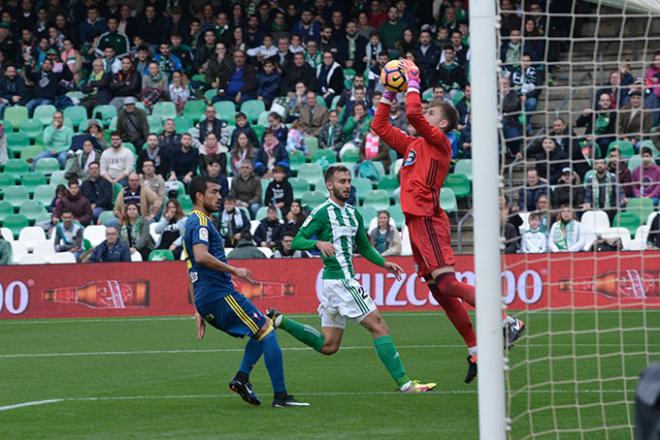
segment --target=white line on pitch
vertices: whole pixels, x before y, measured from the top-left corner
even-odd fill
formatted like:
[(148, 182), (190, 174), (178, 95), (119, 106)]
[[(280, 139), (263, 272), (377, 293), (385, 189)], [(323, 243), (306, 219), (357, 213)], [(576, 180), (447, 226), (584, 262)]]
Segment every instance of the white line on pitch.
[(0, 406), (0, 412), (15, 409), (32, 406), (36, 406), (60, 402), (66, 399), (49, 399), (47, 400), (33, 401), (3, 406)]
[[(116, 351), (84, 352), (35, 353), (0, 354), (0, 359), (33, 358), (68, 357), (101, 356), (119, 356), (142, 355), (179, 354), (204, 353), (224, 353), (243, 352), (245, 348), (229, 348), (225, 349), (190, 349), (156, 350)], [(520, 344), (516, 348), (521, 349), (528, 347), (533, 348), (564, 347), (622, 347), (619, 344)], [(431, 349), (436, 348), (447, 349), (464, 348), (463, 344), (429, 344), (427, 345), (401, 345), (397, 348), (406, 349)], [(340, 350), (373, 350), (373, 346), (342, 346)], [(282, 351), (288, 351), (292, 352), (303, 351), (311, 351), (310, 347), (282, 347)], [(646, 347), (646, 344), (626, 344), (626, 347)]]

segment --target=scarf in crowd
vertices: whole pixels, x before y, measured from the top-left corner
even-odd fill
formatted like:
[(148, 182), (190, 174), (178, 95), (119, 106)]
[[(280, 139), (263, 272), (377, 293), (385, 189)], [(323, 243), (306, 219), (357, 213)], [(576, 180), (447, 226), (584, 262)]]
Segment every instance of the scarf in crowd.
[(244, 226), (243, 222), (243, 218), (236, 208), (231, 213), (223, 209), (221, 223), (223, 229), (227, 231), (229, 236), (233, 236), (233, 229), (234, 223), (237, 230), (241, 230)]
[(200, 149), (200, 153), (207, 156), (219, 154), (220, 152), (220, 146), (218, 142), (216, 142), (214, 146), (209, 146), (208, 142), (204, 142), (201, 147)]
[(263, 147), (264, 151), (269, 158), (273, 158), (275, 150), (279, 143), (279, 142), (275, 137), (275, 141), (271, 142), (264, 141)]
[(554, 230), (553, 240), (559, 250), (568, 250), (568, 240), (572, 235), (575, 223), (572, 219), (566, 222), (561, 218), (559, 222), (559, 227)]
[(149, 76), (150, 78), (154, 87), (160, 87), (164, 79), (164, 73), (162, 70), (158, 70), (160, 71), (154, 76), (153, 77), (150, 73)]
[(136, 247), (136, 243), (140, 241), (141, 236), (142, 222), (142, 217), (138, 216), (134, 225), (131, 225), (130, 222), (125, 225), (127, 237), (127, 242), (129, 243), (129, 247)]
[(364, 154), (365, 156), (365, 160), (373, 160), (378, 155), (379, 151), (380, 137), (377, 135), (370, 133), (368, 133), (365, 140), (365, 150)]
[(604, 202), (602, 206), (598, 206), (600, 199), (600, 190), (601, 184), (598, 178), (598, 173), (594, 174), (592, 178), (592, 183), (591, 187), (592, 191), (592, 204), (594, 208), (609, 208), (611, 202), (610, 198), (611, 194), (611, 180), (608, 172), (606, 172), (605, 177), (605, 182), (604, 182), (606, 189), (604, 197)]
[(155, 167), (159, 167), (161, 164), (160, 151), (160, 147), (158, 146), (154, 149), (152, 149), (148, 147), (146, 148), (146, 152), (148, 159), (153, 161)]

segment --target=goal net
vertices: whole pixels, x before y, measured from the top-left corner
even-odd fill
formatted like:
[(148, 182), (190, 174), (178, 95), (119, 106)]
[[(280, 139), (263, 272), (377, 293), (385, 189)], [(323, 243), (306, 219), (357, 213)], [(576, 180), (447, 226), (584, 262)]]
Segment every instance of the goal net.
[(510, 438), (633, 439), (635, 427), (635, 391), (641, 371), (660, 358), (660, 267), (658, 201), (660, 194), (660, 154), (660, 2), (653, 0), (556, 1), (552, 0), (500, 0), (497, 5), (499, 78), (501, 207), (502, 235), (502, 294), (509, 313), (526, 321), (527, 333), (511, 351), (505, 353), (506, 411)]

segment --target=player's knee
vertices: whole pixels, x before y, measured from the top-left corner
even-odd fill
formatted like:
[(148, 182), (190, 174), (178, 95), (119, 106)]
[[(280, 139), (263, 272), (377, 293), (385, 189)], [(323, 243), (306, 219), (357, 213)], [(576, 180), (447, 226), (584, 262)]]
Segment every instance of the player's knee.
[(389, 330), (387, 324), (383, 318), (379, 316), (374, 323), (374, 324), (371, 331), (374, 338), (383, 336), (387, 336), (389, 334)]

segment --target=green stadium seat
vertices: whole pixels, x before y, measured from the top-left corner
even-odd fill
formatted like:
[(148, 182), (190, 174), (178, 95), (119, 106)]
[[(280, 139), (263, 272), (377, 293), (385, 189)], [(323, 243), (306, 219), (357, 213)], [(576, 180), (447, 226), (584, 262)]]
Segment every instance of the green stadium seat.
[(92, 112), (92, 117), (102, 122), (105, 127), (109, 127), (113, 118), (117, 118), (118, 114), (116, 108), (112, 105), (97, 105)]
[(145, 106), (144, 102), (140, 101), (137, 101), (136, 104), (136, 108), (138, 108), (142, 110), (148, 115), (151, 113), (149, 109)]
[[(265, 198), (266, 192), (266, 190), (269, 184), (272, 180), (273, 179), (269, 178), (264, 177), (260, 179), (260, 181), (262, 192), (262, 198)], [(270, 203), (266, 201), (265, 203), (268, 204)]]
[(5, 108), (4, 120), (10, 122), (11, 126), (15, 128), (19, 127), (21, 123), (25, 120), (29, 118), (27, 107), (23, 106), (13, 106)]
[(65, 171), (63, 170), (59, 170), (51, 173), (49, 181), (50, 186), (56, 187), (57, 185), (62, 184), (66, 186), (68, 182), (65, 178)]
[(590, 170), (586, 172), (583, 180), (583, 184), (586, 188), (586, 183), (589, 179), (589, 178), (595, 174), (595, 170)]
[(32, 200), (24, 200), (19, 208), (19, 213), (26, 216), (32, 225), (36, 221), (40, 219), (47, 218), (48, 214), (43, 204), (40, 202)]
[(265, 133), (266, 129), (266, 127), (261, 125), (255, 124), (256, 125), (252, 125), (252, 129), (253, 129), (260, 143), (263, 142), (263, 137)]
[(358, 212), (362, 215), (365, 228), (367, 228), (372, 219), (376, 218), (377, 216), (377, 210), (371, 206), (361, 206), (356, 208)]
[(342, 162), (357, 163), (359, 160), (359, 149), (355, 148), (347, 148), (341, 153), (340, 158)]
[(266, 110), (263, 101), (257, 100), (249, 100), (242, 103), (241, 108), (241, 112), (245, 113), (248, 120), (251, 124), (257, 124), (260, 114)]
[(104, 225), (108, 226), (111, 223), (117, 221), (117, 219), (114, 214), (113, 211), (102, 211), (98, 218), (98, 223)]
[(49, 206), (55, 196), (56, 186), (54, 185), (43, 184), (35, 187), (34, 190), (33, 200), (41, 203), (45, 206)]
[(157, 249), (150, 252), (148, 257), (148, 261), (174, 261), (174, 256), (173, 252), (168, 249)]
[(631, 156), (629, 160), (628, 161), (627, 166), (629, 170), (631, 173), (637, 168), (641, 165), (642, 161), (641, 156), (638, 154), (634, 154), (636, 155)]
[(193, 209), (193, 207), (192, 200), (187, 196), (178, 198), (181, 207), (184, 212), (184, 213), (189, 214)]
[(47, 174), (51, 174), (52, 172), (60, 170), (60, 164), (56, 158), (48, 158), (48, 157), (39, 160), (36, 164), (35, 171), (40, 172)]
[(315, 186), (315, 189), (323, 188), (323, 172), (321, 166), (317, 164), (313, 163), (307, 163), (299, 165), (297, 178), (308, 180), (307, 181), (311, 184)]
[(156, 115), (149, 115), (147, 116), (147, 120), (149, 127), (149, 132), (152, 133), (158, 133), (163, 130), (162, 129), (162, 119), (160, 116)]
[(235, 120), (236, 108), (233, 102), (225, 101), (221, 101), (213, 104), (213, 107), (216, 109), (217, 117), (225, 121), (231, 125), (235, 125)]
[(305, 179), (297, 178), (289, 178), (288, 181), (292, 187), (294, 196), (294, 199), (300, 199), (304, 193), (310, 191), (310, 184)]
[(20, 178), (21, 175), (30, 171), (30, 168), (28, 162), (22, 159), (9, 159), (4, 166), (4, 173), (6, 174), (13, 175), (16, 180)]
[(307, 148), (307, 157), (313, 157), (314, 153), (318, 150), (319, 150), (319, 143), (318, 138), (309, 136), (305, 136), (305, 144)]
[(23, 132), (19, 132), (17, 133), (7, 133), (6, 136), (7, 145), (10, 147), (17, 146), (25, 146), (30, 145), (30, 137), (27, 133)]
[(14, 208), (20, 207), (23, 201), (29, 200), (29, 191), (27, 187), (21, 186), (15, 186), (11, 187), (5, 187), (4, 192), (3, 200), (10, 202)]
[(172, 189), (176, 190), (177, 195), (177, 199), (188, 196), (186, 194), (186, 190), (185, 186), (182, 182), (178, 181), (173, 181), (168, 183), (168, 187)]
[(2, 200), (4, 201), (0, 201), (0, 220), (9, 215), (15, 214), (14, 213), (14, 208), (11, 202), (6, 200)]
[(426, 101), (430, 101), (432, 99), (433, 95), (433, 88), (431, 87), (427, 89), (422, 93), (422, 99)]
[(308, 210), (312, 210), (327, 200), (328, 197), (326, 193), (319, 191), (310, 191), (303, 194), (301, 198), (301, 202), (303, 206), (307, 208)]
[(48, 183), (46, 177), (43, 173), (33, 172), (35, 173), (29, 173), (23, 174), (21, 180), (21, 184), (27, 188), (31, 192), (29, 193), (34, 193), (35, 188), (40, 185), (44, 185)]
[(612, 227), (621, 227), (629, 230), (631, 237), (635, 235), (637, 229), (641, 224), (640, 219), (636, 213), (631, 212), (627, 211), (622, 211), (624, 212), (619, 212), (615, 215), (612, 223)]
[(8, 228), (12, 232), (14, 239), (18, 239), (21, 229), (29, 226), (29, 221), (25, 215), (19, 214), (12, 214), (5, 217), (2, 222), (2, 227)]
[(0, 173), (0, 194), (2, 194), (5, 187), (15, 186), (17, 180), (13, 174), (5, 173)]
[(649, 216), (654, 210), (653, 199), (645, 197), (640, 198), (629, 198), (626, 207), (626, 211), (635, 214), (639, 218), (641, 223), (644, 223)]
[(456, 198), (461, 199), (468, 197), (471, 193), (470, 182), (467, 176), (457, 173), (447, 175), (443, 186), (452, 189)]
[(176, 116), (178, 117), (174, 118), (174, 122), (176, 127), (176, 132), (179, 134), (183, 134), (185, 133), (194, 126), (193, 121), (192, 119), (186, 116)]
[(378, 184), (378, 189), (386, 190), (386, 191), (390, 192), (400, 186), (399, 180), (397, 176), (387, 175), (383, 176)]
[(373, 190), (373, 185), (372, 181), (366, 178), (359, 177), (355, 177), (352, 181), (352, 185), (356, 188), (356, 198), (361, 201), (364, 200), (365, 194)]
[(330, 164), (333, 164), (337, 162), (337, 153), (333, 150), (319, 149), (314, 152), (311, 156), (311, 161), (316, 162), (320, 160), (325, 161)]
[(204, 97), (207, 102), (211, 103), (213, 98), (216, 96), (217, 96), (217, 90), (212, 88), (212, 89), (207, 90), (204, 94)]
[(137, 156), (137, 151), (135, 146), (130, 142), (123, 142), (122, 145), (126, 148), (130, 150), (133, 154)]
[(35, 139), (39, 136), (43, 134), (44, 127), (40, 121), (35, 119), (27, 119), (21, 123), (19, 129), (19, 133), (24, 133), (31, 139)]
[(355, 76), (357, 72), (353, 69), (349, 68), (344, 68), (343, 71), (344, 78), (347, 80), (351, 80), (352, 81)]
[(20, 155), (20, 159), (27, 160), (33, 159), (35, 157), (44, 150), (44, 149), (43, 145), (30, 145), (26, 147), (21, 149), (19, 155)]
[(33, 119), (38, 120), (44, 126), (50, 125), (52, 122), (53, 115), (56, 111), (56, 107), (52, 105), (40, 105), (36, 107), (33, 115)]
[(304, 154), (298, 151), (292, 151), (289, 155), (290, 171), (297, 176), (300, 165), (304, 164), (306, 161)]
[(176, 105), (172, 102), (165, 101), (161, 101), (156, 103), (153, 107), (152, 112), (152, 116), (159, 117), (162, 123), (165, 119), (171, 118), (175, 118), (177, 115), (176, 109)]
[(634, 147), (630, 141), (617, 140), (610, 143), (607, 150), (606, 157), (608, 157), (611, 150), (614, 147), (618, 148), (621, 158), (625, 159), (629, 158), (635, 154)]
[(122, 185), (118, 182), (113, 184), (113, 194), (112, 203), (114, 207), (114, 205), (119, 194), (123, 189)]
[(446, 187), (441, 189), (440, 196), (440, 204), (442, 209), (447, 213), (456, 213), (458, 209), (456, 197), (452, 189)]
[(454, 169), (454, 173), (458, 174), (462, 174), (468, 177), (471, 182), (473, 177), (472, 170), (472, 159), (460, 159), (456, 164)]
[(465, 96), (464, 92), (460, 91), (456, 91), (452, 97), (452, 105), (453, 103), (454, 107), (457, 107), (459, 103), (463, 100)]
[(263, 111), (259, 116), (257, 123), (257, 125), (262, 125), (260, 126), (268, 127), (269, 125), (268, 117), (269, 117), (270, 112), (266, 111)]
[(380, 190), (374, 190), (367, 192), (364, 196), (363, 206), (370, 206), (377, 210), (385, 210), (389, 208), (390, 204), (390, 200), (388, 192), (384, 190), (378, 189)]
[(116, 131), (117, 127), (118, 117), (113, 117), (110, 122), (107, 134), (108, 138), (108, 143), (109, 141), (109, 136), (110, 132), (115, 131)]
[(397, 228), (401, 230), (405, 221), (405, 217), (400, 206), (400, 205), (389, 206), (388, 211), (392, 219), (395, 223)]
[(186, 102), (184, 106), (184, 113), (183, 111), (184, 116), (188, 118), (192, 121), (199, 121), (204, 115), (206, 104), (205, 102), (198, 100), (191, 100)]
[(71, 106), (65, 108), (63, 112), (64, 118), (69, 119), (75, 128), (79, 127), (81, 123), (87, 119), (87, 110), (82, 106)]

